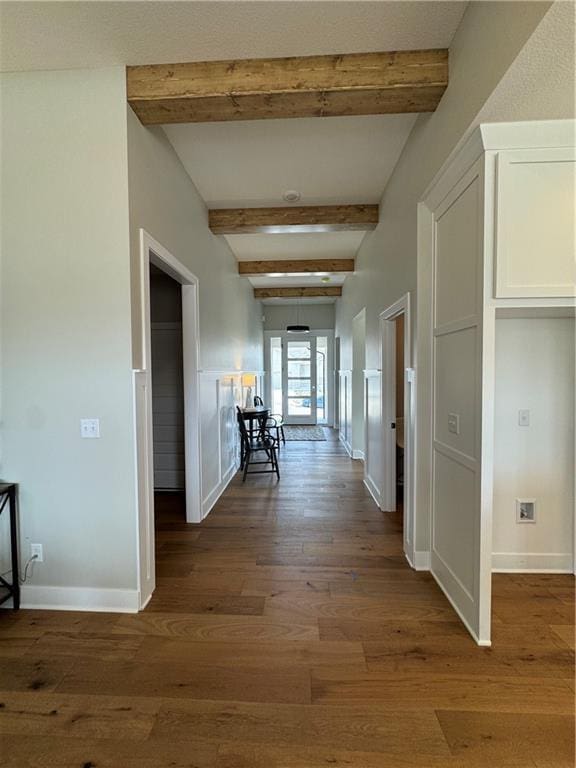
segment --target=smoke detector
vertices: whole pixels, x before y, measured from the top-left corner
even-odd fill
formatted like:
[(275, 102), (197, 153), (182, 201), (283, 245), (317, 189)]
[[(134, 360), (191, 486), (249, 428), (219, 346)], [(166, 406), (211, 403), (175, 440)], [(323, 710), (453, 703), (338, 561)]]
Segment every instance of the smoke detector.
[(295, 190), (286, 190), (283, 194), (283, 199), (287, 202), (295, 202), (299, 201), (301, 196), (299, 192)]

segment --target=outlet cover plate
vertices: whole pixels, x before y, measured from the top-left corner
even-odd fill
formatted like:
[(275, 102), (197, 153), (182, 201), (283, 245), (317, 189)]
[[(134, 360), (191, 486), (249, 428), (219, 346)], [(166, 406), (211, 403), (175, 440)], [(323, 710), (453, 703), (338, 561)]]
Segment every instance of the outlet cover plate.
[(523, 499), (516, 499), (516, 523), (536, 523), (536, 499), (521, 498)]

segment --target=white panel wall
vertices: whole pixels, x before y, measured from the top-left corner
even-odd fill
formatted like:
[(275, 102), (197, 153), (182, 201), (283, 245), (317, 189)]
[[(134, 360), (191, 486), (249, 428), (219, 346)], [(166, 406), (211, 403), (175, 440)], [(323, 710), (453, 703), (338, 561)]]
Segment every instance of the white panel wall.
[[(575, 462), (574, 458), (575, 398), (574, 364), (575, 344), (573, 318), (527, 318), (523, 319), (499, 319), (496, 324), (495, 460), (494, 473), (493, 544), (493, 565), (497, 569), (571, 570), (573, 565)], [(535, 524), (516, 523), (515, 500), (522, 498), (536, 498), (537, 519)], [(517, 412), (522, 409), (530, 410), (530, 426), (519, 426)]]
[(350, 456), (352, 453), (352, 448), (351, 444), (352, 438), (352, 370), (340, 370), (338, 373), (339, 386), (338, 384), (339, 398), (339, 437)]
[(432, 526), (431, 564), (433, 573), (476, 638), (486, 642), (489, 638), (489, 623), (485, 627), (481, 614), (485, 598), (490, 599), (482, 590), (482, 524), (480, 500), (481, 456), (481, 380), (483, 289), (482, 215), (483, 211), (482, 164), (478, 161), (449, 193), (434, 212), (433, 387)]
[(352, 329), (352, 356), (353, 360), (352, 381), (352, 450), (354, 458), (364, 459), (365, 449), (365, 394), (364, 371), (366, 367), (366, 313), (363, 309), (353, 320)]
[(237, 373), (215, 372), (203, 372), (200, 376), (200, 394), (202, 405), (201, 432), (202, 445), (215, 446), (215, 450), (202, 451), (202, 516), (206, 516), (223, 491), (238, 468), (239, 460), (239, 445), (236, 415), (236, 405), (243, 406), (242, 395), (241, 376)]
[(376, 502), (380, 505), (382, 482), (382, 434), (381, 411), (382, 402), (381, 385), (381, 372), (377, 370), (366, 371), (365, 384), (365, 393), (366, 415), (365, 427), (366, 431), (365, 481)]

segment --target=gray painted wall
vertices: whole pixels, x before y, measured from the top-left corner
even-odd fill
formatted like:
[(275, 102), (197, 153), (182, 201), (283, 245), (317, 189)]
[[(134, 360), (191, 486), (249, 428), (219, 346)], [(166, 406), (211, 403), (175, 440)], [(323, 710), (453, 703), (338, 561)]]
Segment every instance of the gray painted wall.
[[(300, 304), (298, 312), (300, 323), (309, 325), (312, 330), (326, 330), (335, 328), (335, 304)], [(265, 317), (264, 330), (285, 330), (287, 325), (296, 323), (296, 305), (266, 305), (262, 304), (262, 313)]]

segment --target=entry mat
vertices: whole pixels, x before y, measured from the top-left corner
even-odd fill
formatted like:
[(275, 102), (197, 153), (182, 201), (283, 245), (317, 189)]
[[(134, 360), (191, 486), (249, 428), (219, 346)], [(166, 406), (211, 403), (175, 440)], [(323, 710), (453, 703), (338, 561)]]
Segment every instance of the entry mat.
[(296, 425), (286, 425), (284, 428), (285, 437), (286, 441), (325, 441), (326, 439), (323, 428), (318, 426)]

